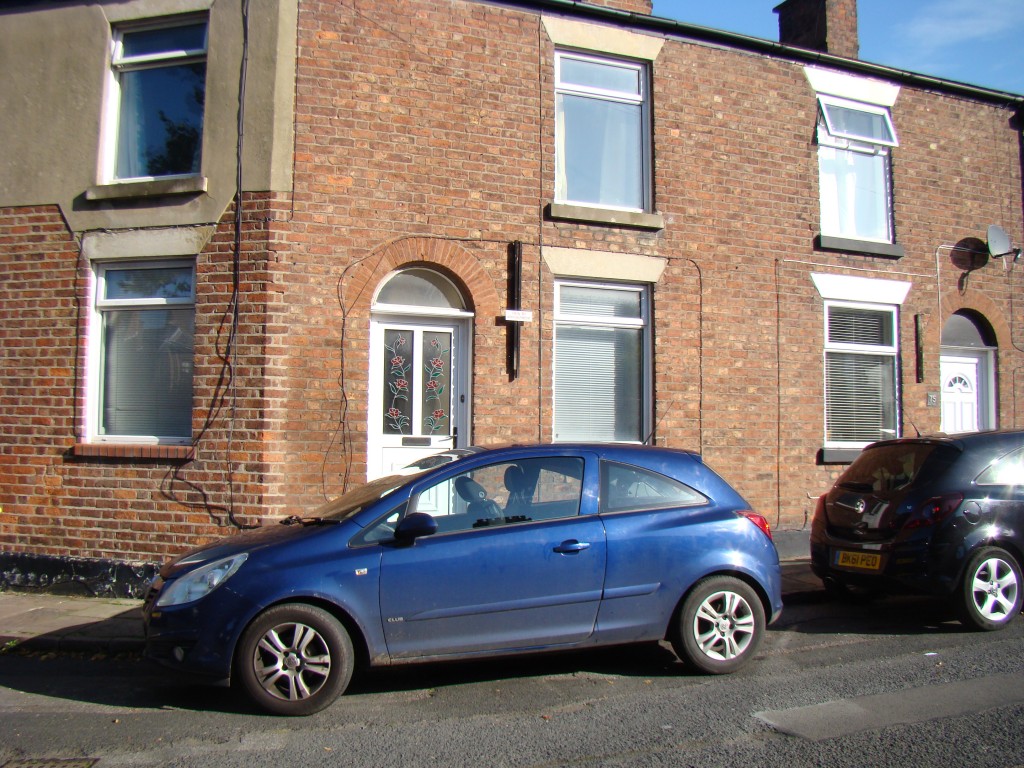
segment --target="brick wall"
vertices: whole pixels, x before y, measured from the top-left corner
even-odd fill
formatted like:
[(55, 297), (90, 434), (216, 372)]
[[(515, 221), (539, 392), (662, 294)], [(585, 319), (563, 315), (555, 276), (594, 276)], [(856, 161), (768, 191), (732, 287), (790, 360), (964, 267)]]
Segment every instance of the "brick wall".
[(48, 556), (156, 562), (204, 541), (258, 523), (262, 514), (265, 476), (265, 405), (263, 400), (266, 326), (265, 307), (275, 297), (265, 259), (273, 221), (282, 207), (272, 198), (264, 196), (247, 201), (240, 266), (239, 324), (228, 359), (234, 261), (233, 215), (223, 222), (210, 248), (197, 259), (194, 424), (195, 444), (191, 461), (158, 459), (147, 450), (95, 450), (77, 453), (85, 413), (84, 354), (92, 283), (89, 268), (55, 207), (36, 207), (0, 211), (0, 248), (4, 255), (4, 278), (0, 283), (0, 389), (4, 403), (0, 421), (0, 549)]
[[(553, 277), (539, 258), (544, 245), (666, 257), (670, 266), (655, 290), (655, 416), (659, 443), (698, 448), (755, 504), (782, 525), (799, 527), (838, 469), (817, 463), (823, 437), (823, 307), (809, 276), (816, 271), (907, 280), (914, 283), (901, 320), (903, 398), (907, 418), (924, 431), (938, 429), (939, 409), (926, 407), (926, 395), (938, 390), (938, 335), (946, 315), (938, 310), (940, 295), (983, 310), (994, 324), (1008, 317), (1015, 273), (991, 263), (965, 283), (935, 249), (1001, 221), (1020, 240), (1020, 168), (1015, 136), (1002, 109), (905, 87), (893, 112), (902, 145), (894, 151), (897, 233), (908, 254), (902, 261), (815, 251), (818, 214), (815, 98), (799, 64), (680, 42), (668, 41), (654, 66), (657, 207), (668, 223), (661, 233), (544, 220), (541, 210), (553, 195), (553, 50), (535, 14), (454, 2), (404, 4), (396, 14), (377, 4), (374, 33), (367, 34), (365, 19), (334, 3), (306, 5), (300, 20), (296, 200), (286, 348), (294, 353), (292, 400), (304, 402), (309, 443), (329, 447), (285, 463), (279, 498), (321, 497), (365, 472), (368, 309), (375, 289), (392, 269), (419, 261), (438, 265), (460, 285), (475, 308), (473, 441), (484, 444), (518, 438), (550, 440)], [(511, 383), (504, 372), (504, 326), (497, 316), (506, 296), (505, 252), (512, 239), (524, 242), (523, 307), (535, 310), (535, 322), (522, 327), (522, 375)], [(928, 332), (925, 382), (916, 384), (913, 315), (922, 315)], [(1009, 379), (1002, 383), (1003, 425), (1013, 423), (1016, 394)], [(1010, 343), (1001, 348), (1001, 370), (1015, 368), (1019, 352)]]

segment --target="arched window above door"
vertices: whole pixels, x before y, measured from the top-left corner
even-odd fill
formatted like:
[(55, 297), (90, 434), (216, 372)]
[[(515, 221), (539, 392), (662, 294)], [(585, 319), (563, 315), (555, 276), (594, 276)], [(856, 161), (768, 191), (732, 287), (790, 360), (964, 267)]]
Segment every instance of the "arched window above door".
[(413, 267), (395, 273), (386, 280), (379, 289), (374, 304), (374, 311), (414, 311), (421, 314), (425, 309), (431, 313), (466, 314), (466, 303), (460, 290), (445, 276), (433, 270), (419, 267)]
[(983, 349), (996, 347), (994, 335), (990, 325), (982, 318), (966, 312), (960, 311), (950, 316), (943, 327), (940, 344), (944, 347), (974, 348)]

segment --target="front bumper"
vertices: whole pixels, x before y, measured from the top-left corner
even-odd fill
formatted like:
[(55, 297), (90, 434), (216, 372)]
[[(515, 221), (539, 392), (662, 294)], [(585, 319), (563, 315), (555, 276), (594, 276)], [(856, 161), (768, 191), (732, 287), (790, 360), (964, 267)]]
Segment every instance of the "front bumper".
[(240, 604), (241, 598), (224, 586), (195, 602), (164, 608), (156, 608), (161, 584), (156, 583), (147, 596), (143, 608), (143, 620), (145, 636), (145, 657), (162, 665), (190, 674), (220, 680), (230, 679), (234, 648), (244, 625), (240, 619), (246, 612)]

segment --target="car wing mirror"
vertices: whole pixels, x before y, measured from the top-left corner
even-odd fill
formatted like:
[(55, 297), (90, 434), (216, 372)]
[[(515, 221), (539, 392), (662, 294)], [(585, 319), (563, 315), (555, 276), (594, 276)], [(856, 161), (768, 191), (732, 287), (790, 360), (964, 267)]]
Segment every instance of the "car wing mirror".
[(421, 512), (417, 512), (408, 515), (399, 523), (394, 532), (394, 539), (400, 544), (410, 544), (419, 537), (432, 535), (437, 532), (438, 527), (437, 522), (431, 515)]

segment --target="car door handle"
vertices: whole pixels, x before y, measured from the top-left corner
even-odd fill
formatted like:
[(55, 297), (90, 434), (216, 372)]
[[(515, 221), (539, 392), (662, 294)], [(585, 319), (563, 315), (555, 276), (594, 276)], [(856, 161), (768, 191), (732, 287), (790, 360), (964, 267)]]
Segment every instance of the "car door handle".
[(574, 539), (572, 540), (566, 540), (554, 548), (554, 552), (565, 554), (572, 554), (580, 552), (589, 548), (590, 544), (586, 542), (580, 542)]

